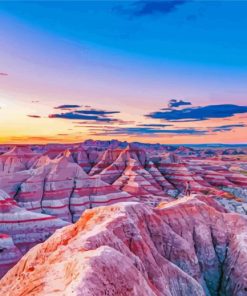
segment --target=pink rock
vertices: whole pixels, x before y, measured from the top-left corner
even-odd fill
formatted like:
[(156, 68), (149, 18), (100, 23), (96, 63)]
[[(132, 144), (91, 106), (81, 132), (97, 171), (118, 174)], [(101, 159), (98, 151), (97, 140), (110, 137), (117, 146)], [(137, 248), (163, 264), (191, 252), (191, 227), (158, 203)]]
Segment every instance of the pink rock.
[(55, 230), (68, 224), (66, 222), (51, 216), (31, 212), (19, 207), (15, 201), (0, 189), (0, 264), (1, 276), (20, 259), (22, 255), (26, 253), (29, 249), (38, 243), (42, 242), (48, 238)]
[(66, 151), (66, 152), (52, 160), (46, 161), (44, 165), (38, 165), (37, 169), (33, 170), (31, 177), (26, 180), (20, 185), (19, 190), (15, 197), (19, 205), (33, 211), (49, 214), (67, 221), (76, 221), (85, 209), (101, 205), (107, 205), (115, 202), (128, 200), (131, 196), (126, 192), (122, 192), (115, 187), (102, 181), (98, 176), (88, 176), (82, 168), (78, 164), (74, 162), (70, 151)]
[(202, 295), (245, 295), (247, 284), (246, 270), (247, 256), (245, 249), (247, 241), (247, 219), (239, 214), (222, 213), (206, 203), (193, 198), (185, 198), (173, 202), (161, 205), (156, 209), (137, 203), (121, 203), (106, 207), (99, 207), (85, 212), (77, 223), (59, 230), (45, 242), (34, 247), (10, 270), (0, 282), (2, 295), (45, 295), (92, 295), (96, 296), (107, 295)]
[[(236, 211), (240, 213), (247, 213), (247, 204), (244, 204), (246, 198), (245, 189), (247, 190), (246, 182), (247, 178), (241, 171), (244, 167), (244, 162), (239, 162), (229, 156), (226, 162), (216, 156), (218, 152), (214, 152), (214, 157), (207, 157), (203, 154), (204, 159), (197, 155), (190, 155), (195, 153), (193, 149), (164, 147), (148, 144), (135, 143), (130, 145), (116, 141), (88, 141), (84, 144), (56, 144), (41, 146), (37, 145), (31, 148), (39, 152), (31, 162), (31, 167), (25, 170), (9, 172), (0, 172), (0, 187), (16, 200), (20, 206), (33, 211), (53, 215), (68, 221), (76, 221), (85, 209), (101, 205), (108, 205), (114, 202), (136, 199), (145, 203), (156, 204), (162, 201), (168, 201), (175, 197), (180, 197), (184, 195), (187, 182), (190, 181), (191, 190), (192, 194), (206, 195), (211, 198), (215, 198), (229, 210)], [(29, 145), (27, 149), (22, 147), (14, 150), (16, 155), (21, 156), (23, 150), (24, 155), (34, 155)], [(229, 198), (241, 198), (243, 195), (241, 210), (238, 204), (232, 205), (222, 199)], [(8, 155), (13, 154), (13, 148)]]
[(20, 251), (15, 245), (11, 236), (4, 234), (0, 233), (0, 278), (2, 278), (8, 270), (12, 268), (20, 259), (22, 257), (22, 253)]
[(35, 153), (27, 146), (15, 146), (14, 148), (7, 152), (1, 155), (0, 156), (0, 171), (2, 171), (6, 173), (10, 173), (25, 170), (30, 168), (33, 163), (39, 156), (39, 155)]

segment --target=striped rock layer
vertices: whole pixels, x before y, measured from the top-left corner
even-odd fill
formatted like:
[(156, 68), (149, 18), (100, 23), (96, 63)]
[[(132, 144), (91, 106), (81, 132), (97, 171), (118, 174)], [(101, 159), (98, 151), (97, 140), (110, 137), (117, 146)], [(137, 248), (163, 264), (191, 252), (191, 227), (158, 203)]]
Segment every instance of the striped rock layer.
[(46, 215), (32, 212), (18, 206), (16, 202), (4, 192), (0, 189), (0, 277), (4, 275), (28, 250), (37, 244), (46, 240), (55, 230), (69, 224), (68, 223), (53, 216)]
[(0, 282), (1, 291), (0, 295), (11, 296), (40, 295), (68, 295), (83, 296), (120, 295), (174, 296), (235, 295), (241, 296), (246, 295), (247, 287), (247, 255), (246, 251), (247, 233), (247, 217), (232, 213), (224, 213), (213, 206), (194, 198), (184, 198), (174, 202), (162, 203), (159, 207), (155, 208), (134, 202), (120, 203), (106, 207), (100, 207), (85, 211), (81, 218), (74, 224), (59, 230), (45, 242), (31, 249), (19, 262), (15, 267), (10, 270)]
[(183, 196), (188, 180), (190, 183), (191, 193), (196, 195), (197, 199), (207, 204), (221, 212), (234, 212), (247, 215), (247, 151), (236, 149), (215, 150), (203, 149), (196, 151), (191, 148), (183, 147), (165, 147), (158, 145), (136, 143), (129, 145), (125, 142), (113, 141), (106, 142), (96, 141), (87, 141), (83, 144), (59, 144), (11, 147), (8, 151), (5, 145), (2, 150), (4, 153), (0, 155), (0, 277), (6, 273), (30, 248), (45, 240), (57, 229), (71, 222), (76, 222), (85, 210), (101, 206), (108, 206), (118, 202), (135, 201), (154, 206), (160, 203), (165, 204)]
[(159, 146), (152, 150), (152, 146), (147, 144), (145, 146), (137, 144), (125, 145), (118, 147), (121, 143), (117, 141), (108, 143), (87, 141), (83, 144), (73, 145), (49, 145), (42, 147), (15, 147), (0, 156), (0, 163), (4, 161), (3, 169), (0, 173), (0, 189), (5, 191), (18, 202), (20, 206), (32, 211), (53, 215), (67, 221), (76, 221), (85, 209), (103, 205), (108, 205), (120, 201), (135, 200), (156, 205), (160, 202), (171, 200), (175, 197), (180, 197), (184, 195), (187, 182), (190, 181), (191, 193), (196, 194), (210, 196), (214, 198), (228, 210), (247, 214), (247, 176), (244, 172), (247, 167), (247, 158), (233, 155), (227, 149), (227, 158), (215, 150), (212, 158), (208, 151), (195, 153), (192, 148), (181, 147), (165, 152)]

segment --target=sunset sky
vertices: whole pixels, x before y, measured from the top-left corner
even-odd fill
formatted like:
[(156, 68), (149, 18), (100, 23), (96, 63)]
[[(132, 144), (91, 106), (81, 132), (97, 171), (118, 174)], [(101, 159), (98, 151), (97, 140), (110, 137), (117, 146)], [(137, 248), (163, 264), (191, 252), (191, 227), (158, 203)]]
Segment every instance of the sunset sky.
[(0, 143), (23, 143), (78, 142), (87, 139), (114, 139), (155, 143), (246, 143), (247, 127), (247, 1), (198, 1), (178, 0), (174, 1), (36, 1), (0, 1)]

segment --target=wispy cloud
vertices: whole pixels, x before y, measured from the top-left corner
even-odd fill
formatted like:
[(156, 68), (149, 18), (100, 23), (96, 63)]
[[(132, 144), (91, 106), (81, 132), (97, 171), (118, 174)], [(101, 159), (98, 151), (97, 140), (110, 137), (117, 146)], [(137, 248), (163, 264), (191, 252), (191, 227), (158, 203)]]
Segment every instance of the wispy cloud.
[(27, 115), (27, 117), (34, 118), (41, 118), (41, 116), (37, 115)]
[(80, 105), (72, 104), (63, 104), (65, 105), (60, 105), (56, 107), (53, 108), (55, 109), (69, 109), (80, 108), (81, 106)]
[[(203, 135), (207, 133), (207, 130), (201, 130), (194, 128), (174, 129), (160, 129), (148, 127), (129, 127), (125, 128), (116, 128), (108, 129), (107, 132), (108, 135), (146, 135), (150, 134), (154, 135), (169, 134), (192, 135)], [(96, 133), (93, 135), (104, 135), (105, 130), (100, 131), (102, 132)]]
[(108, 122), (116, 120), (114, 119), (109, 118), (105, 117), (95, 116), (86, 115), (75, 112), (66, 112), (68, 113), (55, 114), (51, 114), (50, 113), (49, 118), (58, 118), (72, 120), (80, 120), (97, 121), (103, 121)]
[(105, 110), (89, 109), (81, 109), (79, 110), (74, 110), (69, 112), (61, 113), (50, 114), (48, 118), (59, 118), (71, 120), (82, 120), (86, 121), (103, 122), (115, 122), (119, 120), (111, 117), (110, 116), (114, 114), (120, 113), (120, 111), (109, 111)]
[(163, 127), (174, 126), (171, 124), (139, 124), (136, 126), (143, 127), (153, 127), (151, 128), (155, 127), (156, 128)]
[(107, 115), (120, 113), (120, 111), (108, 111), (102, 110), (90, 109), (88, 110), (77, 110), (76, 112), (81, 114), (96, 115), (104, 116)]
[(0, 72), (0, 76), (8, 76), (8, 73)]
[[(207, 135), (211, 135), (214, 133), (221, 132), (230, 131), (236, 128), (242, 128), (247, 126), (241, 122), (237, 124), (233, 124), (211, 127), (203, 127), (199, 128), (195, 127), (190, 127), (176, 128), (172, 125), (152, 124), (140, 124), (136, 126), (129, 127), (125, 127), (103, 126), (87, 126), (90, 130), (90, 134), (97, 136), (102, 136), (106, 134), (108, 135), (131, 136), (153, 135), (159, 136), (167, 134), (168, 135), (182, 135), (180, 136), (187, 135), (194, 136)], [(169, 127), (173, 126), (173, 128)]]
[(240, 128), (247, 127), (247, 125), (245, 124), (231, 124), (229, 125), (224, 125), (212, 128), (212, 132), (219, 132), (230, 131), (236, 128)]
[(176, 108), (182, 106), (191, 105), (191, 102), (181, 100), (171, 99), (168, 103), (168, 107), (171, 108)]
[(89, 120), (78, 121), (72, 122), (76, 125), (73, 127), (96, 127), (100, 125), (105, 125), (109, 124), (112, 128), (112, 124), (118, 125), (120, 126), (124, 125), (128, 125), (135, 124), (135, 122), (133, 121), (127, 121), (120, 119), (110, 118), (113, 120), (109, 121), (105, 121)]

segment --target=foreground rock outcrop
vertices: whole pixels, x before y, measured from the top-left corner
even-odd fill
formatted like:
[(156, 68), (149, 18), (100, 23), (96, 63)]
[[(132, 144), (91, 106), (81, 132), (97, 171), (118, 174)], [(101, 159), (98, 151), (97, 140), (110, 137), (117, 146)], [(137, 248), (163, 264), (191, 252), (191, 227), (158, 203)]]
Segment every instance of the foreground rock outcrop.
[(204, 202), (195, 198), (184, 198), (170, 203), (163, 203), (157, 208), (152, 208), (136, 202), (120, 203), (110, 206), (97, 208), (85, 211), (77, 223), (58, 230), (47, 241), (32, 248), (19, 262), (15, 267), (10, 270), (0, 282), (1, 296), (50, 295), (77, 295), (90, 296), (113, 295), (159, 295), (236, 295), (241, 296), (247, 294), (247, 219), (243, 216), (233, 213), (225, 213), (212, 203), (208, 205), (206, 199)]

